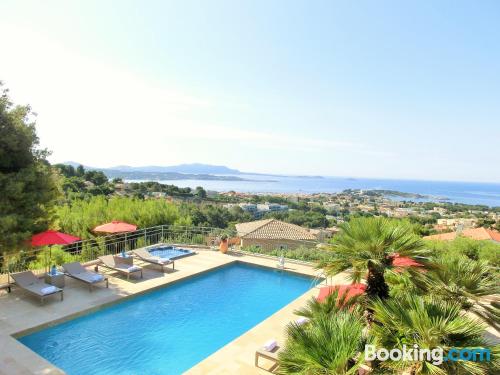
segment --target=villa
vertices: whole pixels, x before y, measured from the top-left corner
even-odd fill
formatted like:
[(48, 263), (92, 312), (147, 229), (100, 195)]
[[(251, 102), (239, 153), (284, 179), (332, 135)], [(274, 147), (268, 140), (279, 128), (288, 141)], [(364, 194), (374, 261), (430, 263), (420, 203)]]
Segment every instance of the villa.
[(241, 248), (252, 246), (256, 246), (264, 249), (290, 249), (302, 246), (314, 246), (319, 238), (308, 230), (299, 226), (274, 219), (261, 220), (236, 224), (236, 229), (241, 240)]
[[(346, 295), (363, 294), (366, 287), (362, 284), (352, 284), (347, 271), (328, 278), (310, 263), (238, 251), (222, 253), (202, 244), (213, 234), (213, 229), (159, 226), (127, 232), (127, 236), (104, 237), (106, 247), (99, 247), (94, 240), (78, 242), (78, 246), (66, 248), (68, 255), (78, 260), (60, 265), (54, 272), (26, 266), (15, 262), (17, 255), (2, 259), (2, 263), (19, 267), (5, 276), (15, 279), (11, 291), (0, 292), (0, 374), (114, 374), (125, 373), (206, 374), (267, 374), (279, 365), (277, 353), (287, 341), (286, 328), (304, 322), (294, 314), (314, 298), (320, 302), (333, 291), (343, 288)], [(237, 229), (243, 245), (284, 247), (316, 244), (316, 237), (303, 227), (270, 219), (238, 224)], [(399, 257), (399, 267), (422, 267), (412, 259)], [(372, 369), (364, 363), (357, 374), (368, 374)], [(114, 221), (95, 228), (130, 224)], [(21, 282), (20, 275), (32, 274), (30, 283)], [(42, 296), (32, 294), (33, 288), (41, 291)], [(56, 262), (55, 258), (49, 260), (46, 266)], [(40, 255), (39, 249), (29, 256)], [(45, 296), (44, 288), (52, 289)], [(60, 232), (46, 231), (52, 235)]]
[[(223, 254), (201, 245), (162, 244), (156, 242), (172, 236), (165, 227), (161, 229), (162, 237), (158, 239), (159, 228), (145, 230), (148, 246), (108, 256), (114, 258), (114, 262), (126, 262), (128, 269), (140, 270), (141, 275), (124, 276), (116, 263), (106, 264), (99, 258), (83, 263), (85, 273), (104, 275), (99, 281), (107, 281), (90, 289), (81, 280), (67, 272), (69, 266), (60, 267), (64, 292), (64, 300), (48, 295), (43, 303), (17, 285), (12, 285), (12, 292), (0, 292), (1, 315), (0, 328), (0, 374), (89, 374), (93, 373), (106, 374), (120, 373), (129, 369), (142, 373), (150, 372), (205, 374), (217, 369), (218, 374), (248, 373), (263, 374), (274, 364), (271, 360), (261, 359), (257, 368), (254, 363), (254, 356), (257, 349), (271, 339), (283, 342), (285, 325), (296, 318), (293, 312), (316, 294), (323, 281), (316, 270), (310, 264), (298, 262), (287, 264), (284, 270), (276, 273), (276, 260), (245, 254)], [(289, 234), (301, 233), (298, 229), (267, 221), (268, 229), (288, 228)], [(34, 271), (38, 275), (45, 274), (45, 270)], [(344, 283), (344, 275), (336, 278)], [(236, 311), (252, 312), (242, 315)], [(132, 353), (144, 353), (137, 357)], [(138, 242), (134, 239), (128, 245)]]

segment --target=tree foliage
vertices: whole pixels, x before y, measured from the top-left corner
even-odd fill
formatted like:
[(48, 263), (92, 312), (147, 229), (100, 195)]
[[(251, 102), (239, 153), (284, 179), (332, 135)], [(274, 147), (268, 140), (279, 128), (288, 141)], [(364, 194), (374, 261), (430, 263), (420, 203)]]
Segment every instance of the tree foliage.
[(61, 195), (57, 185), (57, 179), (46, 159), (48, 152), (40, 148), (32, 113), (29, 106), (16, 106), (10, 100), (5, 89), (0, 98), (0, 240), (0, 252), (11, 251), (21, 244), (34, 232), (41, 231), (47, 229), (52, 217), (54, 201)]
[(279, 364), (278, 373), (285, 374), (306, 374), (310, 375), (329, 374), (357, 374), (358, 364), (354, 359), (362, 348), (363, 323), (361, 318), (347, 312), (341, 312), (327, 316), (323, 315), (305, 325), (298, 325), (292, 322), (287, 328), (287, 339), (284, 349), (279, 355)]
[(62, 188), (67, 199), (84, 199), (93, 196), (102, 195), (106, 196), (112, 194), (114, 191), (114, 183), (108, 181), (108, 179), (102, 171), (91, 170), (87, 170), (80, 164), (76, 169), (71, 165), (61, 164), (57, 164), (53, 166), (62, 176)]
[(426, 247), (429, 248), (434, 255), (439, 257), (444, 255), (451, 256), (458, 256), (463, 255), (473, 260), (481, 260), (488, 261), (489, 264), (494, 267), (500, 267), (500, 244), (490, 241), (484, 240), (480, 241), (460, 236), (452, 241), (426, 241)]
[(334, 237), (331, 249), (336, 255), (336, 260), (329, 262), (324, 262), (318, 265), (329, 275), (333, 275), (351, 268), (352, 280), (358, 282), (364, 278), (367, 283), (367, 294), (372, 297), (388, 298), (389, 294), (389, 289), (384, 276), (386, 269), (391, 269), (395, 254), (412, 258), (425, 255), (428, 253), (424, 248), (422, 240), (413, 232), (413, 228), (409, 223), (385, 218), (354, 218), (349, 222), (341, 225), (341, 232)]
[(499, 273), (485, 261), (477, 261), (469, 258), (463, 255), (449, 255), (435, 259), (435, 267), (425, 275), (424, 282), (424, 287), (428, 293), (447, 301), (453, 301), (460, 304), (461, 308), (467, 311), (471, 311), (488, 323), (500, 330), (500, 310), (499, 306), (486, 297), (500, 294)]
[(306, 211), (296, 210), (285, 212), (275, 212), (266, 214), (264, 218), (273, 218), (297, 225), (306, 227), (311, 228), (324, 228), (329, 227), (331, 223), (326, 217), (326, 213), (316, 210), (308, 210)]
[[(425, 297), (409, 295), (396, 299), (376, 301), (373, 305), (374, 315), (374, 323), (370, 331), (375, 340), (376, 346), (380, 348), (392, 349), (396, 348), (402, 349), (403, 345), (410, 347), (416, 344), (421, 348), (426, 349), (443, 348), (445, 355), (452, 348), (477, 348), (489, 346), (483, 338), (485, 326), (480, 323), (469, 318), (461, 309), (460, 304), (450, 301), (439, 300), (429, 296)], [(437, 366), (424, 357), (418, 361), (384, 361), (380, 366), (395, 373), (424, 374), (488, 374), (490, 369), (498, 366), (498, 359), (494, 363), (466, 361), (449, 361)]]
[(208, 204), (200, 204), (186, 203), (181, 206), (181, 212), (190, 217), (193, 225), (198, 226), (206, 227), (225, 228), (229, 227), (238, 222), (250, 221), (254, 218), (250, 214), (242, 210), (241, 207), (235, 206), (228, 209), (218, 205)]
[[(63, 232), (70, 233), (85, 239), (93, 237), (92, 230), (95, 226), (114, 220), (119, 220), (135, 224), (142, 228), (160, 225), (171, 225), (179, 223), (181, 216), (176, 205), (165, 200), (143, 200), (135, 198), (121, 197), (112, 197), (108, 199), (103, 196), (96, 196), (86, 200), (74, 200), (64, 205), (57, 207), (56, 213), (58, 218), (57, 225)], [(182, 224), (190, 224), (189, 220), (184, 220)]]

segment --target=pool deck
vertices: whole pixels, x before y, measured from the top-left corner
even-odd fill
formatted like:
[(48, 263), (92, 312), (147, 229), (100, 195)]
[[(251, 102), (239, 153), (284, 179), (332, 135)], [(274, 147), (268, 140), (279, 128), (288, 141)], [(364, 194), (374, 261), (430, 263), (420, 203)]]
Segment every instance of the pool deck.
[[(0, 291), (0, 375), (35, 374), (65, 374), (59, 369), (17, 341), (13, 336), (33, 331), (45, 326), (61, 322), (114, 303), (121, 299), (136, 295), (224, 265), (236, 261), (276, 268), (276, 259), (267, 258), (243, 254), (224, 254), (206, 249), (196, 249), (196, 255), (175, 260), (175, 272), (170, 269), (163, 274), (154, 265), (144, 266), (144, 279), (132, 277), (129, 281), (100, 266), (99, 271), (109, 274), (109, 289), (98, 286), (90, 293), (86, 285), (66, 276), (66, 286), (64, 290), (64, 301), (60, 302), (59, 297), (48, 297), (43, 305), (38, 299), (14, 286), (12, 293)], [(283, 342), (283, 330), (287, 322), (296, 318), (292, 312), (304, 304), (307, 299), (318, 293), (317, 288), (313, 288), (259, 324), (219, 350), (189, 370), (189, 374), (256, 374), (269, 372), (254, 367), (255, 350), (270, 338)], [(318, 276), (318, 271), (307, 265), (286, 262), (286, 267), (288, 271), (314, 276)], [(269, 368), (272, 364), (262, 359), (261, 367)], [(345, 282), (344, 275), (337, 275), (335, 282)]]

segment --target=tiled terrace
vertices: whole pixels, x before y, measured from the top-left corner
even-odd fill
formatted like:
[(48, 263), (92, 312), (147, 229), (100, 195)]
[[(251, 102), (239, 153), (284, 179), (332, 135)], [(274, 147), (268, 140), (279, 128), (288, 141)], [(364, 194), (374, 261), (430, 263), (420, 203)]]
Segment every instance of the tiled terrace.
[[(176, 271), (169, 270), (164, 275), (153, 266), (144, 267), (144, 279), (132, 279), (128, 281), (120, 277), (110, 277), (109, 288), (101, 287), (94, 288), (94, 292), (89, 292), (87, 286), (67, 277), (64, 292), (64, 301), (60, 302), (58, 297), (48, 298), (42, 306), (39, 300), (14, 287), (12, 293), (0, 292), (0, 375), (33, 374), (60, 374), (64, 373), (17, 341), (12, 336), (47, 324), (65, 320), (113, 303), (123, 298), (145, 292), (234, 261), (241, 261), (271, 267), (276, 267), (276, 260), (272, 259), (240, 254), (226, 255), (206, 249), (196, 249), (197, 255), (176, 260)], [(315, 288), (300, 297), (258, 325), (192, 368), (188, 373), (199, 374), (223, 374), (246, 373), (250, 374), (267, 373), (254, 367), (254, 351), (270, 338), (275, 338), (282, 343), (283, 329), (289, 320), (294, 319), (293, 310), (303, 304), (309, 296), (318, 292)], [(317, 276), (318, 272), (308, 265), (287, 263), (286, 267), (290, 271)], [(270, 366), (263, 359), (262, 367)], [(108, 272), (102, 266), (99, 271)], [(110, 271), (109, 276), (117, 276)], [(339, 280), (344, 276), (338, 276)]]

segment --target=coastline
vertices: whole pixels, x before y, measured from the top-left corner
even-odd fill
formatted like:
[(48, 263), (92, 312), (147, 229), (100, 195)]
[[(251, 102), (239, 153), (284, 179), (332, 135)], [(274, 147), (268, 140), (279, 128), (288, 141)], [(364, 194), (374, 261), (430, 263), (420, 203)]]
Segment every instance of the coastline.
[[(326, 177), (322, 179), (316, 179), (297, 177), (283, 177), (270, 181), (264, 175), (252, 175), (252, 181), (194, 180), (190, 179), (168, 180), (156, 180), (163, 184), (172, 184), (182, 187), (196, 188), (201, 185), (206, 191), (223, 192), (228, 192), (232, 191), (245, 194), (262, 195), (305, 196), (337, 194), (349, 189), (353, 190), (374, 191), (372, 190), (399, 192), (406, 196), (398, 197), (391, 197), (397, 200), (408, 200), (418, 202), (432, 201), (438, 203), (458, 203), (472, 205), (479, 205), (491, 207), (500, 207), (500, 184), (488, 183), (473, 183), (406, 180), (371, 179), (352, 179), (336, 177)], [(124, 179), (128, 182), (143, 182), (147, 180), (132, 180)]]

